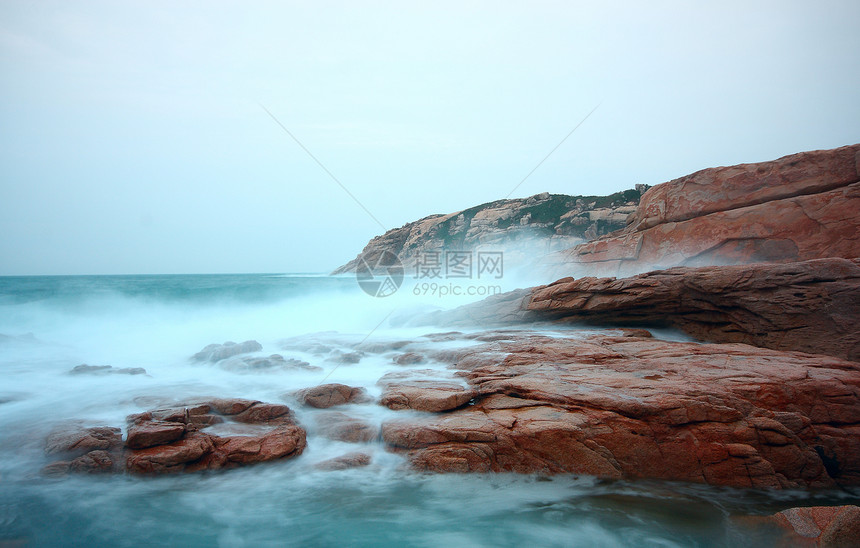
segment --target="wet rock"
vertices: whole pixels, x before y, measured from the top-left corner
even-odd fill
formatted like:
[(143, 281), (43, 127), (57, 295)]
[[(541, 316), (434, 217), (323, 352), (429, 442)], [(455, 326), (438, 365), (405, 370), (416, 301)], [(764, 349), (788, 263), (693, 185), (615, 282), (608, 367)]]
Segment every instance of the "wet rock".
[(40, 472), (43, 476), (54, 478), (59, 478), (67, 475), (70, 470), (70, 461), (55, 461), (43, 467)]
[(243, 411), (231, 416), (231, 420), (244, 423), (267, 424), (278, 423), (292, 420), (292, 416), (290, 408), (285, 405), (268, 403), (256, 402)]
[[(300, 454), (306, 446), (306, 438), (305, 431), (296, 425), (282, 425), (267, 433), (259, 436), (246, 436), (212, 437), (215, 447), (215, 453), (223, 455), (225, 462), (238, 465), (256, 463), (279, 459)], [(219, 468), (225, 465), (221, 464)]]
[(274, 354), (268, 357), (233, 357), (219, 362), (219, 366), (229, 371), (249, 373), (259, 372), (280, 371), (293, 371), (297, 370), (314, 371), (322, 371), (322, 368), (315, 366), (311, 366), (308, 362), (293, 358), (284, 358), (282, 355)]
[[(209, 405), (212, 410), (224, 415), (235, 415), (244, 412), (252, 406), (261, 402), (254, 400), (216, 398), (206, 400), (202, 405)], [(201, 405), (199, 401), (197, 405)]]
[(199, 352), (192, 356), (192, 360), (201, 361), (217, 362), (240, 354), (262, 351), (262, 345), (256, 341), (249, 340), (242, 343), (237, 343), (230, 341), (220, 344), (211, 344), (206, 346)]
[(151, 447), (130, 452), (126, 462), (126, 468), (129, 472), (146, 474), (157, 473), (178, 472), (183, 470), (186, 465), (199, 460), (214, 450), (214, 445), (210, 436), (200, 433), (193, 433), (177, 441), (167, 444)]
[(69, 470), (73, 472), (98, 473), (108, 473), (114, 471), (116, 455), (103, 450), (95, 450), (76, 458), (69, 463)]
[(780, 350), (793, 350), (823, 354), (860, 361), (860, 282), (860, 260), (832, 258), (780, 264), (771, 263), (713, 267), (678, 267), (621, 279), (588, 277), (578, 279), (564, 278), (549, 285), (502, 295), (452, 311), (432, 316), (431, 320), (449, 323), (504, 323), (508, 321), (560, 321), (609, 325), (651, 325), (675, 327), (698, 339), (716, 342), (740, 342)]
[(186, 432), (186, 428), (183, 423), (171, 422), (152, 420), (150, 421), (141, 421), (129, 427), (128, 429), (126, 445), (130, 448), (135, 449), (141, 449), (158, 445), (166, 444), (182, 438)]
[(365, 355), (361, 352), (345, 352), (338, 350), (334, 350), (326, 360), (327, 361), (340, 364), (358, 364)]
[(320, 436), (333, 440), (356, 443), (375, 441), (379, 435), (379, 428), (374, 426), (362, 419), (349, 416), (343, 413), (335, 412), (329, 412), (325, 413), (321, 413), (315, 417), (317, 432)]
[(431, 412), (440, 412), (458, 408), (466, 404), (476, 396), (476, 392), (454, 381), (421, 378), (402, 380), (396, 380), (405, 375), (387, 374), (377, 383), (384, 388), (379, 403), (393, 410), (410, 409)]
[(761, 349), (741, 344), (703, 344), (671, 342), (610, 332), (585, 336), (548, 336), (524, 332), (513, 342), (493, 342), (473, 349), (469, 367), (462, 372), (477, 395), (474, 405), (435, 415), (384, 422), (381, 435), (392, 450), (405, 453), (416, 468), (438, 471), (499, 471), (590, 474), (610, 478), (654, 478), (750, 487), (828, 487), (860, 484), (860, 369), (854, 363), (824, 356)]
[(394, 363), (401, 365), (411, 365), (424, 363), (425, 359), (423, 355), (413, 352), (408, 352), (399, 355), (394, 358)]
[(95, 427), (85, 428), (75, 425), (58, 429), (48, 435), (45, 446), (45, 453), (49, 455), (60, 454), (81, 455), (94, 450), (109, 450), (120, 447), (122, 443), (121, 429), (109, 427)]
[(526, 308), (548, 318), (601, 323), (649, 323), (671, 325), (699, 339), (720, 342), (742, 342), (775, 349), (822, 353), (860, 362), (860, 261), (834, 258), (796, 263), (669, 269), (620, 280), (614, 278), (562, 280), (534, 291)]
[(372, 341), (364, 342), (354, 347), (356, 351), (377, 354), (398, 350), (410, 344), (410, 341), (406, 340), (393, 340), (389, 341)]
[(306, 405), (317, 408), (328, 408), (333, 406), (351, 403), (359, 403), (369, 401), (366, 391), (362, 388), (358, 387), (351, 387), (346, 385), (333, 383), (302, 389), (293, 394), (298, 401)]
[(860, 539), (860, 507), (849, 505), (845, 506), (791, 508), (770, 516), (735, 518), (737, 523), (750, 530), (760, 530), (766, 528), (780, 531), (782, 536), (776, 540), (780, 546), (802, 546), (828, 548), (852, 548), (857, 546)]
[(141, 375), (146, 375), (146, 369), (138, 367), (128, 368), (118, 368), (108, 365), (103, 365), (97, 366), (82, 364), (73, 368), (69, 373), (74, 375), (87, 374), (97, 375), (114, 374)]
[[(45, 475), (62, 475), (68, 472), (105, 472), (125, 470), (132, 473), (147, 474), (221, 469), (291, 457), (301, 454), (306, 446), (306, 433), (296, 422), (288, 406), (251, 400), (210, 398), (134, 414), (128, 417), (128, 433), (123, 452), (120, 431), (116, 428), (65, 429), (50, 435), (46, 444), (46, 452), (69, 454), (78, 458), (51, 463), (42, 470)], [(219, 435), (207, 430), (211, 425), (229, 423), (239, 428), (220, 428), (219, 432), (230, 431), (230, 435)]]
[(355, 452), (357, 453), (350, 453), (334, 458), (319, 462), (314, 467), (320, 470), (331, 471), (341, 470), (358, 467), (366, 466), (370, 464), (372, 459), (368, 454)]

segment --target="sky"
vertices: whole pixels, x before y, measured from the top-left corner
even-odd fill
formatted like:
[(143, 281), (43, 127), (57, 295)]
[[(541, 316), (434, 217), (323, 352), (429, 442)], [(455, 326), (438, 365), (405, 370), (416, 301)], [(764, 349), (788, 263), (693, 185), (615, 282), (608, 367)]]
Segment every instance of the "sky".
[(825, 149), (860, 142), (860, 2), (850, 1), (456, 2), (130, 2), (0, 1), (0, 275), (303, 272), (327, 272), (353, 258), (374, 235), (431, 214), (452, 212), (508, 196), (524, 197), (543, 192), (596, 195), (667, 181), (707, 167), (769, 160), (804, 150)]

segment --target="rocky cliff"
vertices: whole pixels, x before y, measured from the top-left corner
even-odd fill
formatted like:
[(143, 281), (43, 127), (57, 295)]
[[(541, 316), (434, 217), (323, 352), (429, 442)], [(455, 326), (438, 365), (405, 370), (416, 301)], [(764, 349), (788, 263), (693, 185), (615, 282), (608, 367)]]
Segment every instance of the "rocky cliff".
[(635, 211), (641, 195), (648, 187), (637, 184), (637, 188), (605, 196), (574, 196), (544, 193), (523, 199), (498, 200), (446, 215), (432, 215), (389, 231), (372, 239), (357, 258), (336, 269), (333, 274), (354, 272), (362, 255), (370, 262), (385, 251), (395, 252), (406, 267), (413, 265), (421, 253), (444, 250), (467, 251), (479, 249), (501, 250), (510, 253), (506, 261), (518, 262), (561, 250), (623, 228), (629, 216)]
[(660, 268), (782, 261), (799, 261), (827, 257), (860, 258), (860, 233), (857, 213), (860, 209), (860, 143), (835, 149), (797, 153), (774, 161), (706, 169), (653, 187), (643, 195), (639, 206), (625, 228), (553, 255), (546, 261), (554, 278), (569, 276), (627, 276)]
[(700, 267), (678, 267), (650, 272), (627, 278), (564, 278), (548, 285), (505, 293), (449, 311), (435, 312), (415, 322), (447, 326), (493, 326), (550, 321), (597, 325), (674, 327), (702, 341), (725, 343), (744, 343), (776, 350), (806, 352), (829, 355), (860, 362), (860, 259), (831, 258), (788, 263)]

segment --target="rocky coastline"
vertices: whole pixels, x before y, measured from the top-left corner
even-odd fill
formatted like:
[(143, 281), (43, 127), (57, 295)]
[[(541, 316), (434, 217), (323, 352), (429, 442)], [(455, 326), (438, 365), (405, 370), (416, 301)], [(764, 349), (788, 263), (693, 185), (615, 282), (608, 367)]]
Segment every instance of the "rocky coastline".
[[(427, 314), (411, 322), (428, 327), (425, 335), (412, 339), (345, 341), (336, 334), (316, 334), (283, 341), (280, 353), (267, 357), (247, 356), (263, 349), (253, 341), (206, 346), (193, 359), (234, 368), (311, 370), (314, 365), (288, 355), (297, 350), (353, 367), (367, 356), (384, 357), (392, 366), (374, 387), (322, 384), (284, 395), (285, 404), (223, 398), (167, 403), (128, 417), (124, 442), (120, 428), (99, 426), (53, 433), (46, 442), (47, 473), (123, 471), (140, 474), (212, 470), (297, 457), (319, 436), (357, 445), (357, 450), (315, 465), (322, 471), (370, 465), (373, 445), (403, 456), (413, 469), (449, 473), (581, 474), (613, 479), (655, 479), (763, 489), (844, 489), (860, 487), (860, 214), (860, 144), (827, 151), (802, 152), (776, 161), (705, 170), (650, 188), (641, 196), (623, 193), (605, 204), (546, 194), (524, 200), (496, 202), (449, 215), (428, 217), (373, 239), (364, 252), (391, 250), (408, 262), (420, 252), (447, 246), (495, 243), (537, 223), (547, 239), (570, 247), (541, 261), (560, 276), (551, 284), (499, 295), (461, 308)], [(790, 540), (814, 546), (846, 546), (857, 540), (860, 509), (848, 506), (836, 509), (789, 510), (747, 525), (781, 527)], [(362, 406), (382, 406), (404, 416), (373, 421), (361, 413)], [(212, 427), (225, 423), (254, 427), (253, 432), (218, 434)], [(661, 328), (679, 329), (691, 340), (669, 340), (658, 335)], [(301, 424), (293, 410), (300, 409), (311, 422)], [(545, 220), (541, 209), (563, 212)], [(355, 271), (355, 260), (335, 272)]]
[(635, 212), (641, 196), (649, 187), (641, 184), (635, 188), (606, 196), (577, 196), (543, 193), (523, 199), (509, 199), (499, 200), (445, 215), (432, 215), (388, 231), (372, 239), (356, 258), (334, 270), (333, 275), (355, 272), (362, 258), (371, 263), (385, 252), (395, 253), (407, 269), (414, 266), (422, 254), (447, 250), (466, 251), (485, 250), (504, 251), (509, 264), (521, 265), (533, 260), (535, 256), (547, 255), (616, 231), (624, 227), (631, 215)]

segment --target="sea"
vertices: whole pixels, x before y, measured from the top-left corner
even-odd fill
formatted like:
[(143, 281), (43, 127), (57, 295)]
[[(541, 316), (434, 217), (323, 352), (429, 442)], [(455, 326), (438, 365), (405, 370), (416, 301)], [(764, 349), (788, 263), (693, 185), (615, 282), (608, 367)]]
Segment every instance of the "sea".
[[(410, 470), (402, 457), (375, 441), (360, 448), (373, 457), (369, 466), (337, 471), (317, 470), (316, 463), (357, 449), (355, 445), (315, 436), (311, 410), (294, 407), (299, 422), (308, 427), (308, 448), (297, 458), (225, 471), (145, 477), (126, 474), (47, 476), (39, 471), (52, 460), (44, 454), (45, 436), (65, 424), (123, 426), (127, 415), (150, 409), (152, 402), (215, 396), (290, 403), (290, 392), (326, 381), (365, 387), (372, 396), (380, 393), (375, 381), (396, 367), (388, 354), (367, 354), (357, 363), (342, 363), (303, 351), (295, 340), (325, 341), (349, 351), (357, 344), (378, 341), (428, 341), (424, 335), (445, 330), (444, 326), (404, 327), (404, 319), (429, 310), (452, 307), (480, 297), (431, 294), (408, 280), (394, 295), (370, 297), (351, 276), (304, 274), (69, 276), (0, 277), (0, 546), (207, 546), (228, 547), (295, 546), (498, 547), (502, 546), (611, 547), (770, 546), (776, 538), (740, 527), (737, 516), (769, 514), (791, 506), (858, 503), (858, 493), (737, 489), (669, 482), (608, 480), (578, 475), (436, 474)], [(255, 340), (263, 346), (260, 357), (277, 353), (316, 365), (312, 370), (234, 370), (190, 358), (209, 343)], [(408, 412), (393, 411), (371, 402), (354, 406), (356, 414), (377, 425)], [(144, 369), (145, 373), (72, 374), (81, 364)]]

